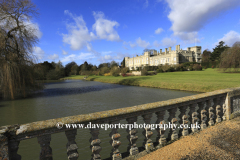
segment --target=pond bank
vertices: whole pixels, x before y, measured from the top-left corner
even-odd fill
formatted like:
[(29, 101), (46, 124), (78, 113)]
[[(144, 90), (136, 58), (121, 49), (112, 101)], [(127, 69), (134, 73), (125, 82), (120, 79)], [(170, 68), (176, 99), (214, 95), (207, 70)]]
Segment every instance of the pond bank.
[[(126, 85), (146, 87), (167, 89), (187, 91), (202, 92), (210, 92), (216, 90), (236, 87), (240, 86), (239, 80), (240, 78), (240, 74), (235, 74), (231, 73), (231, 74), (217, 72), (215, 69), (207, 69), (203, 71), (194, 71), (176, 72), (158, 73), (157, 75), (147, 76), (130, 76), (124, 77), (120, 76), (116, 77), (110, 76), (90, 76), (85, 80), (90, 81), (95, 81), (107, 83)], [(77, 75), (78, 76), (73, 76), (62, 78), (65, 79), (78, 79), (82, 80), (85, 76)]]

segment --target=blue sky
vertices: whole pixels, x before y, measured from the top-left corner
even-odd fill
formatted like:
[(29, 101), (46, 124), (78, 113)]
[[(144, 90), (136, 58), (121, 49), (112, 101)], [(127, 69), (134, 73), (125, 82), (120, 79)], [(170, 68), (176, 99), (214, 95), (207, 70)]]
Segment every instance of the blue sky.
[(65, 65), (73, 60), (79, 65), (86, 61), (91, 64), (96, 65), (114, 60), (120, 63), (126, 56), (131, 57), (142, 54), (145, 48), (160, 50), (171, 46), (174, 51), (175, 46), (179, 44), (182, 49), (193, 46), (202, 46), (202, 50), (207, 49), (212, 50), (222, 39), (229, 47), (236, 41), (240, 41), (240, 0), (136, 0), (49, 0), (32, 0), (39, 10), (39, 16), (31, 21), (38, 30), (39, 43), (34, 48), (34, 54), (38, 58), (38, 62), (49, 61), (53, 61), (58, 62), (59, 60)]

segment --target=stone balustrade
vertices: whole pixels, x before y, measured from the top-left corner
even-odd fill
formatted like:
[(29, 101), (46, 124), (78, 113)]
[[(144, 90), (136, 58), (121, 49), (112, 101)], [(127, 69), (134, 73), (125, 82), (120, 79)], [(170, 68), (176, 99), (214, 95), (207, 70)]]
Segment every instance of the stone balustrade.
[[(156, 131), (152, 130), (148, 127), (146, 127), (144, 133), (145, 139), (139, 139), (135, 134), (139, 131), (135, 128), (127, 129), (129, 143), (128, 148), (130, 155), (135, 155), (139, 153), (138, 147), (136, 145), (136, 141), (142, 141), (146, 150), (151, 151), (154, 147), (154, 143), (151, 137), (154, 134), (158, 135), (156, 141), (160, 146), (164, 146), (169, 141), (178, 139), (181, 136), (185, 136), (191, 133), (197, 132), (222, 121), (231, 119), (238, 113), (240, 112), (240, 88), (234, 88), (232, 89), (226, 89), (180, 98), (130, 107), (87, 114), (80, 115), (35, 122), (21, 125), (12, 125), (0, 127), (0, 160), (20, 160), (21, 156), (17, 153), (19, 144), (23, 140), (37, 137), (38, 142), (41, 148), (39, 159), (42, 160), (52, 160), (53, 158), (50, 142), (51, 142), (51, 134), (62, 132), (65, 132), (67, 141), (68, 139), (66, 153), (69, 160), (74, 160), (78, 159), (77, 145), (75, 141), (77, 134), (77, 129), (68, 129), (64, 127), (59, 129), (55, 126), (59, 121), (63, 124), (87, 124), (90, 122), (93, 124), (101, 124), (105, 123), (110, 124), (118, 124), (122, 120), (127, 120), (128, 124), (133, 124), (141, 116), (143, 119), (144, 123), (149, 124), (153, 115), (156, 114), (157, 118), (156, 124), (164, 124), (169, 122), (172, 124), (196, 124), (196, 122), (202, 125), (200, 129), (196, 127), (188, 128), (180, 128), (179, 133), (172, 127), (166, 136), (164, 128), (157, 128)], [(92, 152), (92, 160), (101, 160), (101, 141), (99, 138), (99, 128), (94, 129), (90, 128), (91, 139), (90, 144)], [(113, 160), (122, 160), (121, 152), (118, 148), (121, 144), (120, 137), (123, 138), (118, 132), (118, 128), (111, 129), (109, 140), (110, 140), (112, 147), (112, 151), (111, 155)], [(168, 122), (164, 120), (165, 111), (169, 112)], [(174, 116), (179, 108), (180, 114), (178, 117)], [(187, 109), (190, 111), (187, 113)]]

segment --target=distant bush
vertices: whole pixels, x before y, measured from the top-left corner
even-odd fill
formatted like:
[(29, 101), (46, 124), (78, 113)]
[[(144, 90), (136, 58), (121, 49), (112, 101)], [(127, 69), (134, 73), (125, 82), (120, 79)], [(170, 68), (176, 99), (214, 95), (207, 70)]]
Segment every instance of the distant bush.
[(61, 78), (61, 73), (53, 69), (51, 70), (47, 73), (46, 78), (48, 80), (57, 80)]
[(111, 69), (110, 74), (111, 75), (116, 77), (117, 76), (119, 76), (120, 70), (118, 67), (115, 66)]
[(156, 73), (157, 72), (158, 73), (162, 73), (164, 71), (161, 69), (157, 69)]
[(111, 70), (107, 67), (102, 67), (100, 70), (99, 75), (104, 75), (105, 73), (109, 73), (110, 71)]
[(162, 70), (165, 72), (167, 72), (171, 66), (167, 64), (166, 64), (162, 66)]
[(202, 67), (198, 64), (194, 64), (193, 66), (193, 70), (202, 70)]
[(170, 66), (167, 70), (169, 72), (174, 72), (175, 71), (174, 67)]
[(144, 76), (148, 75), (148, 71), (145, 69), (144, 68), (141, 72), (141, 75)]
[(121, 70), (122, 75), (123, 74), (125, 74), (129, 72), (129, 68), (127, 67), (123, 68)]

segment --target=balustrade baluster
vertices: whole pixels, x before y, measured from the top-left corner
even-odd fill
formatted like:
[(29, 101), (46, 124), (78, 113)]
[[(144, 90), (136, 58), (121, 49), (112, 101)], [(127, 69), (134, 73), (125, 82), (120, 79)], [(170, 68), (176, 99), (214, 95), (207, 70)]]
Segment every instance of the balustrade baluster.
[[(128, 149), (130, 153), (130, 155), (135, 155), (139, 153), (138, 149), (136, 145), (136, 142), (138, 138), (138, 136), (134, 135), (137, 133), (137, 129), (133, 128), (132, 127), (130, 131), (129, 129), (130, 129), (129, 127), (126, 131), (129, 133), (128, 137), (127, 137), (130, 143), (129, 142)], [(133, 118), (128, 118), (126, 119), (128, 123), (129, 124), (135, 124), (133, 123), (137, 121), (137, 117), (131, 117)]]
[(153, 144), (151, 139), (150, 138), (153, 134), (152, 130), (151, 132), (151, 127), (149, 126), (150, 124), (151, 119), (152, 115), (153, 114), (146, 114), (148, 115), (144, 115), (142, 116), (145, 124), (147, 125), (143, 132), (144, 137), (145, 137), (143, 144), (144, 148), (145, 146), (146, 151), (149, 151), (153, 149)]
[(205, 109), (207, 105), (206, 102), (207, 101), (203, 101), (199, 103), (198, 104), (199, 109), (196, 111), (198, 114), (198, 116), (197, 116), (200, 121), (201, 119), (201, 111)]
[(40, 145), (41, 146), (40, 157), (39, 159), (42, 160), (52, 160), (52, 148), (50, 147), (51, 135), (52, 134), (47, 134), (49, 135), (44, 135), (37, 137), (38, 141), (38, 142)]
[[(207, 102), (207, 105), (205, 109), (207, 111), (206, 114), (207, 117), (205, 118), (207, 118), (206, 123), (206, 125), (209, 125), (210, 117), (209, 118), (210, 115), (209, 110), (214, 104), (213, 99), (209, 99)], [(208, 122), (208, 123), (207, 124), (207, 122)]]
[(21, 157), (18, 153), (17, 155), (18, 148), (19, 150), (19, 145), (20, 141), (16, 141), (15, 139), (11, 140), (10, 139), (8, 146), (9, 144), (9, 149), (8, 147), (9, 151), (9, 159), (12, 160), (21, 160)]
[[(168, 108), (169, 115), (169, 119), (168, 117), (169, 125), (171, 123), (173, 118), (175, 118), (175, 115), (177, 111), (177, 107), (169, 109)], [(169, 131), (167, 138), (169, 140), (171, 140), (171, 137), (173, 133), (173, 131), (170, 127), (171, 126), (167, 126), (169, 127)]]
[(216, 123), (220, 123), (221, 121), (221, 106), (219, 105), (217, 105), (216, 110)]
[(202, 110), (201, 113), (201, 130), (205, 129), (207, 127), (206, 123), (207, 119), (207, 114), (206, 116), (207, 111), (206, 110)]
[(192, 114), (192, 125), (193, 123), (191, 130), (192, 128), (192, 132), (197, 132), (198, 130), (198, 124), (199, 126), (198, 121), (199, 120), (197, 116), (199, 115), (197, 114), (199, 113), (195, 112), (193, 113)]
[(164, 126), (166, 123), (164, 120), (159, 123), (160, 127), (159, 126), (160, 132), (160, 137), (159, 142), (160, 146), (164, 146), (167, 142), (166, 138), (164, 134), (166, 130), (164, 127)]
[(66, 144), (68, 159), (71, 160), (77, 160), (79, 155), (78, 154), (77, 150), (78, 148), (77, 144), (76, 144), (75, 140), (77, 133), (77, 129), (72, 129), (74, 130), (67, 130), (66, 129), (65, 134), (68, 140), (68, 143)]
[[(186, 111), (188, 107), (189, 106), (181, 106), (180, 108), (179, 106), (180, 115), (179, 116), (179, 120), (180, 118), (179, 123), (180, 125), (183, 124), (183, 117), (186, 113)], [(183, 135), (182, 132), (183, 134), (182, 130), (183, 132), (183, 128), (179, 128), (179, 137)]]
[(177, 118), (173, 118), (171, 122), (172, 122), (172, 126), (171, 130), (172, 130), (171, 140), (175, 140), (178, 139), (178, 134), (176, 130), (177, 124)]
[(119, 124), (120, 122), (120, 120), (116, 120), (118, 121), (114, 121), (110, 122), (110, 125), (114, 125), (114, 127), (112, 127), (112, 130), (109, 136), (110, 136), (112, 140), (110, 141), (110, 145), (111, 144), (113, 148), (112, 147), (112, 152), (110, 156), (112, 157), (112, 160), (121, 160), (122, 158), (121, 154), (119, 150), (120, 149), (118, 149), (121, 144), (121, 143), (118, 139), (122, 136), (117, 132), (118, 126), (114, 124)]
[(188, 129), (188, 119), (187, 121), (188, 116), (187, 115), (183, 115), (182, 120), (183, 129), (182, 132), (182, 136), (187, 136), (189, 134)]
[(209, 123), (208, 121), (209, 126), (213, 126), (214, 124), (214, 112), (212, 111), (214, 111), (213, 107), (210, 107), (209, 110)]
[[(165, 111), (164, 109), (164, 111), (156, 112), (157, 118), (156, 124), (158, 124), (164, 119)], [(159, 142), (160, 136), (160, 130), (159, 125), (156, 129), (157, 133), (156, 142)]]
[(90, 139), (91, 144), (90, 148), (91, 147), (93, 155), (92, 153), (92, 159), (95, 160), (101, 160), (101, 157), (99, 153), (101, 150), (102, 149), (100, 145), (101, 141), (102, 140), (98, 139), (99, 131), (101, 129), (97, 128), (92, 128), (91, 127), (90, 132), (92, 136)]
[(192, 125), (190, 124), (194, 124), (191, 122), (193, 122), (193, 118), (192, 115), (195, 111), (198, 104), (196, 103), (189, 105), (189, 111), (188, 116), (189, 114), (188, 119), (190, 123), (189, 126), (188, 130), (190, 134), (192, 130), (191, 127)]
[(227, 112), (226, 104), (223, 104), (223, 121), (225, 121), (227, 117), (226, 116), (226, 110)]

